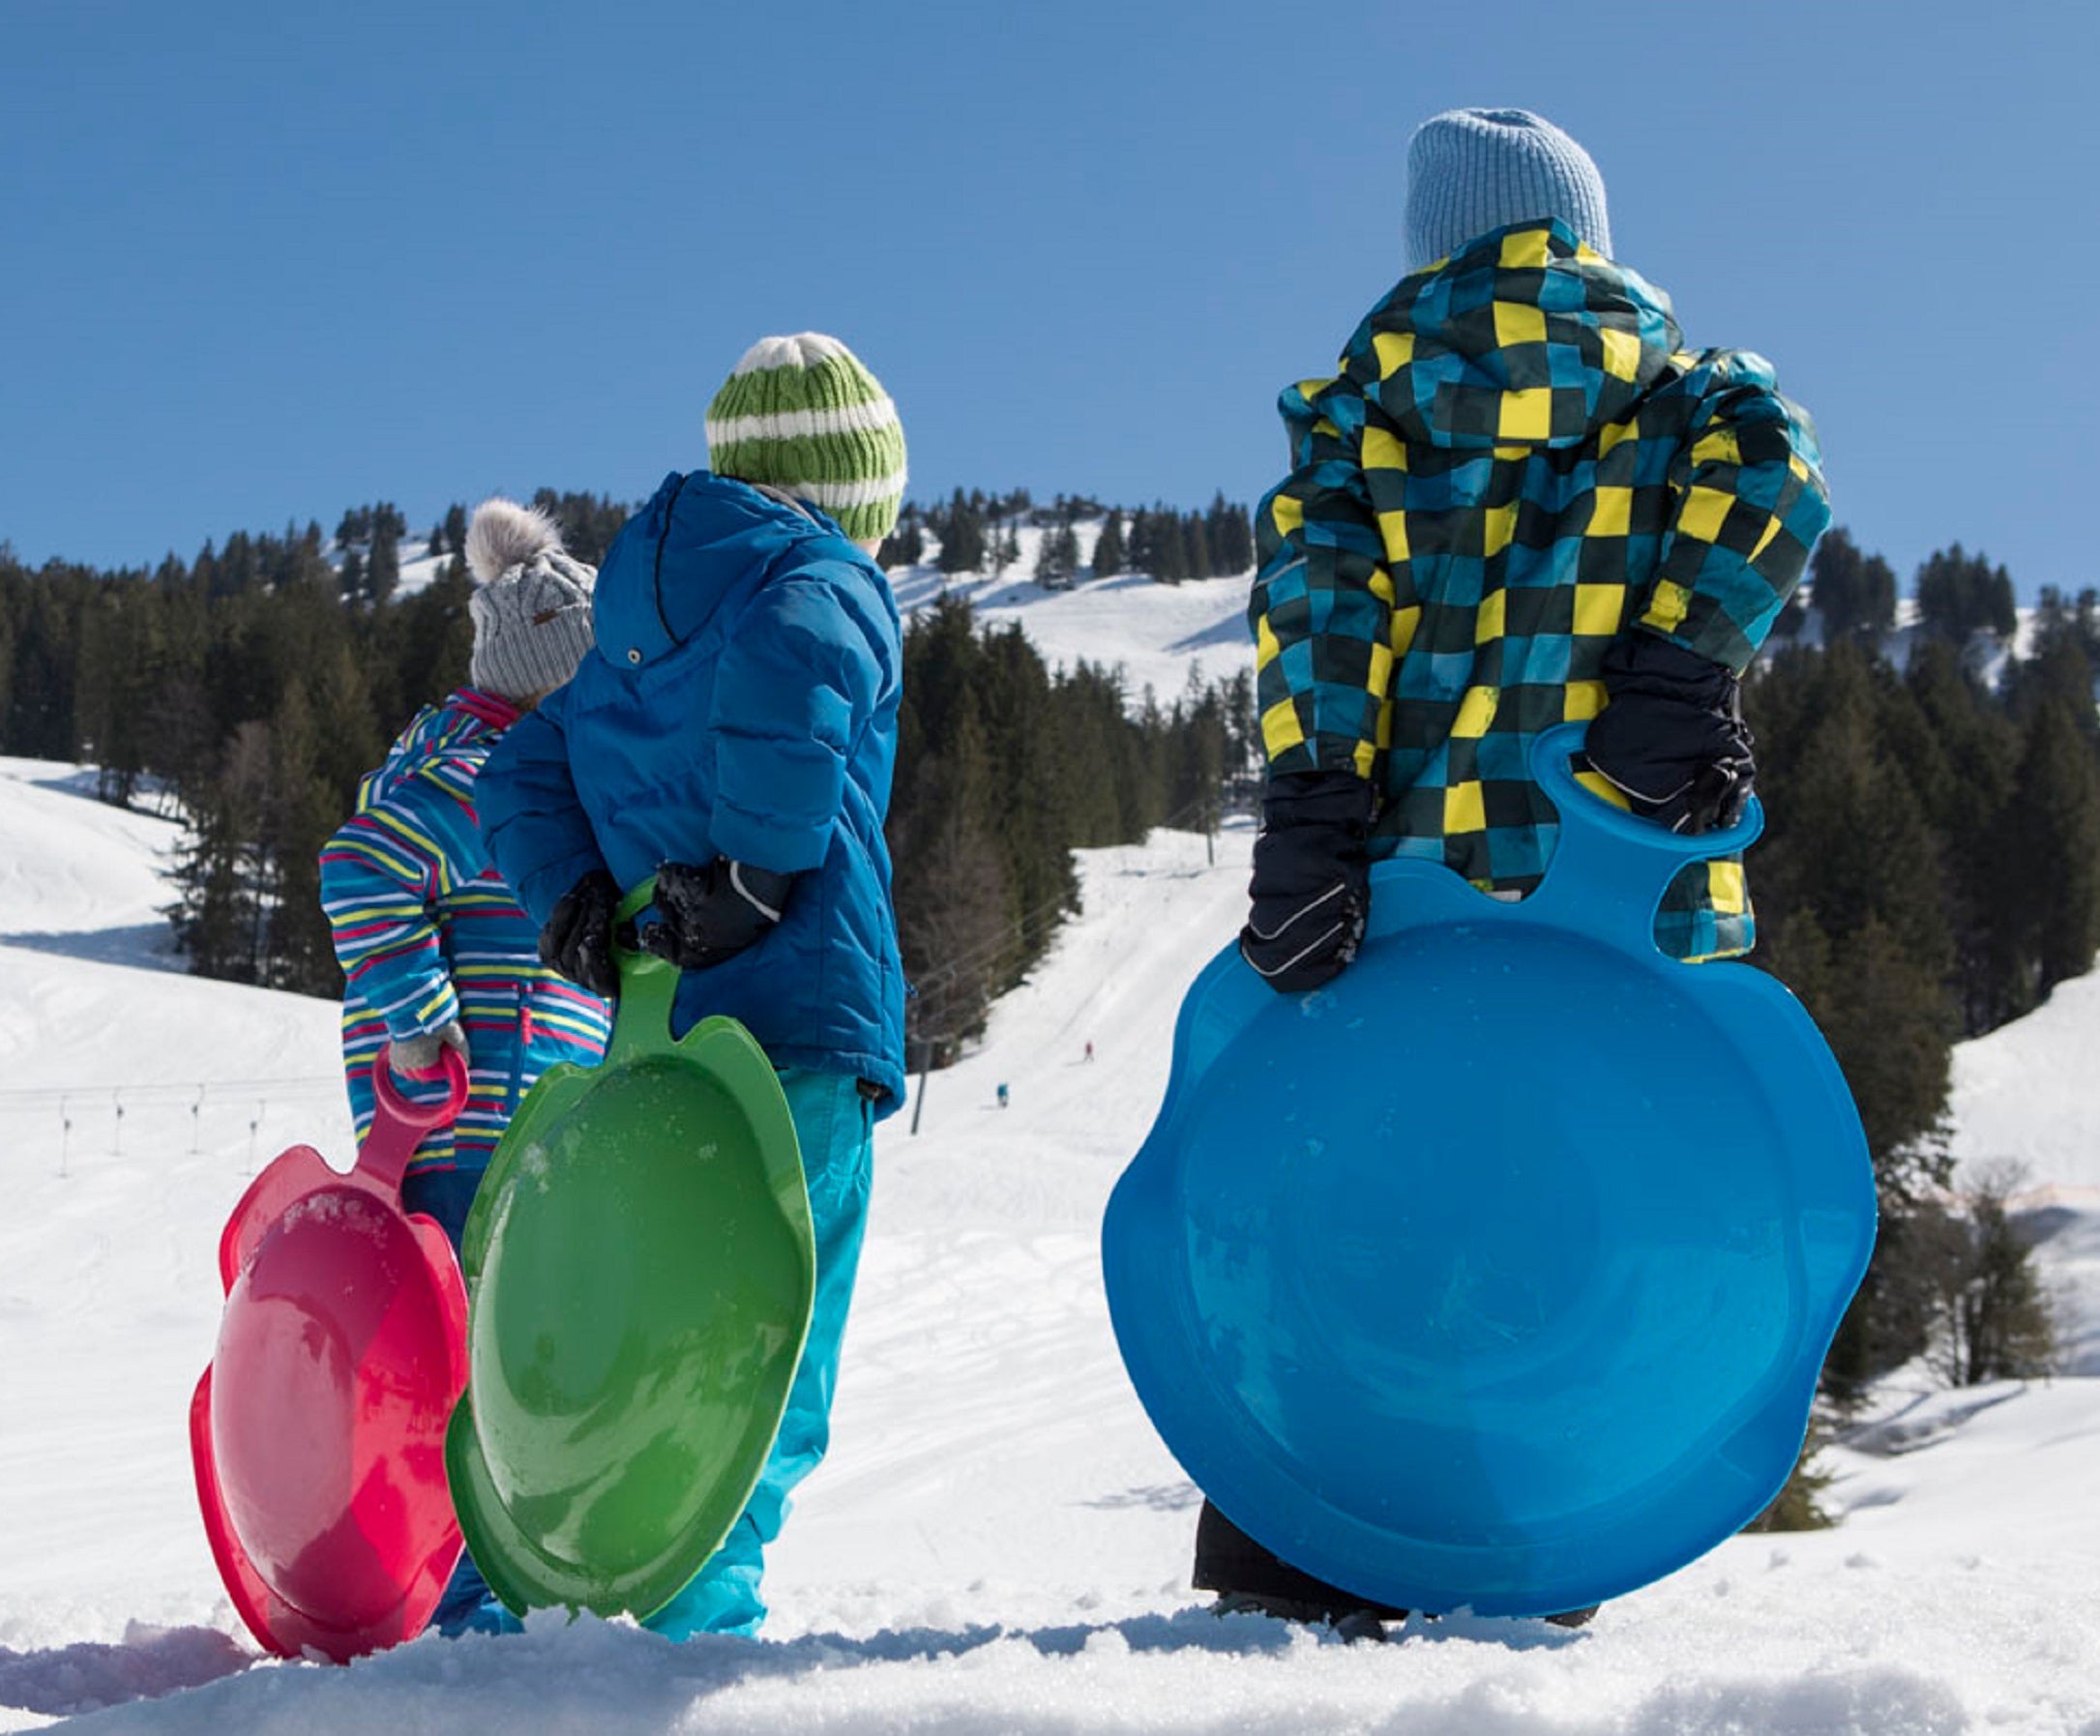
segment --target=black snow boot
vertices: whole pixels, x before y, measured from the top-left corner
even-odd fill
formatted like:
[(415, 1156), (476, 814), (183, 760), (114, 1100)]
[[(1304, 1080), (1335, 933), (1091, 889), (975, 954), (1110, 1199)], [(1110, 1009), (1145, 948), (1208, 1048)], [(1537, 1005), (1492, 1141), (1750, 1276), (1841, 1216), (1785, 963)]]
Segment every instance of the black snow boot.
[(1221, 1594), (1214, 1607), (1217, 1613), (1262, 1613), (1292, 1622), (1330, 1625), (1343, 1638), (1382, 1637), (1384, 1622), (1405, 1620), (1408, 1611), (1349, 1591), (1292, 1567), (1241, 1531), (1206, 1499), (1198, 1519), (1193, 1584)]
[[(1264, 1613), (1280, 1619), (1308, 1624), (1327, 1623), (1345, 1637), (1382, 1636), (1384, 1623), (1405, 1621), (1409, 1611), (1344, 1589), (1292, 1567), (1241, 1531), (1206, 1499), (1198, 1516), (1193, 1580), (1195, 1587), (1221, 1593), (1214, 1608), (1217, 1613)], [(1571, 1629), (1583, 1627), (1595, 1617), (1600, 1606), (1593, 1605), (1543, 1617), (1551, 1625)]]

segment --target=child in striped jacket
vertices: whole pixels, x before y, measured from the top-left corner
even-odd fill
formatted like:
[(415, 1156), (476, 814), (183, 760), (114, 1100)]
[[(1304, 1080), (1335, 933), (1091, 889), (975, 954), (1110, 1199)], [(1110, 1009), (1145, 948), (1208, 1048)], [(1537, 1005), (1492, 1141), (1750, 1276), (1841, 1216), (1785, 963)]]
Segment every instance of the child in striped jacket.
[[(469, 684), (416, 716), (360, 788), (355, 812), (331, 838), (320, 857), (320, 889), (346, 985), (341, 1033), (347, 1084), (361, 1144), (373, 1119), (370, 1067), (384, 1046), (405, 1096), (442, 1096), (440, 1048), (452, 1046), (469, 1062), (470, 1099), (456, 1124), (425, 1136), (406, 1170), (402, 1204), (440, 1222), (457, 1251), (478, 1183), (514, 1110), (538, 1077), (557, 1062), (593, 1065), (603, 1054), (610, 1023), (605, 1001), (540, 962), (537, 928), (492, 866), (477, 815), (474, 783), (485, 759), (506, 729), (568, 678), (590, 644), (594, 570), (565, 554), (551, 520), (499, 498), (476, 509), (465, 552), (478, 585), (469, 603), (476, 631)], [(465, 1558), (437, 1616), (447, 1631), (502, 1624), (479, 1575)]]
[(602, 1055), (608, 1025), (606, 1004), (539, 961), (538, 929), (492, 867), (475, 809), (473, 781), (502, 732), (570, 676), (591, 640), (590, 598), (596, 573), (563, 553), (554, 524), (539, 514), (498, 498), (476, 510), (466, 550), (478, 585), (470, 603), (476, 631), (469, 685), (418, 714), (360, 788), (356, 810), (324, 846), (320, 863), (321, 896), (347, 981), (342, 1030), (345, 1067), (359, 1139), (369, 1131), (373, 1108), (370, 1066), (387, 1041), (405, 1091), (437, 1078), (440, 1045), (458, 1049), (470, 1063), (470, 1099), (457, 1125), (429, 1134), (409, 1164), (403, 1200), (442, 1223), (457, 1247), (476, 1183), (520, 1097), (547, 1068), (562, 1060), (590, 1065)]

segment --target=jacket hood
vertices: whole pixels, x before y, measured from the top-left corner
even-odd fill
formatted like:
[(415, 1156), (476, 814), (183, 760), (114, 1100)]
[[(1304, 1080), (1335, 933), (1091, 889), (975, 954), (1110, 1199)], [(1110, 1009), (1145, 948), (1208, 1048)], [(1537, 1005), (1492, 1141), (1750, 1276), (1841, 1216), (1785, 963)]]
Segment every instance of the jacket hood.
[(1582, 445), (1603, 425), (1624, 420), (1631, 407), (1668, 369), (1682, 341), (1667, 294), (1581, 243), (1567, 225), (1555, 221), (1521, 224), (1482, 237), (1437, 267), (1407, 277), (1367, 316), (1350, 341), (1336, 387), (1352, 386), (1407, 441), (1459, 450), (1520, 446), (1553, 449)]
[(383, 762), (361, 780), (357, 804), (361, 812), (407, 780), (447, 764), (466, 770), (468, 781), (488, 750), (521, 713), (508, 698), (464, 687), (420, 712), (396, 740)]
[(864, 561), (861, 551), (818, 510), (759, 486), (702, 470), (667, 476), (648, 504), (623, 526), (600, 569), (594, 599), (596, 653), (619, 666), (644, 666), (674, 649), (703, 629), (726, 597), (748, 585), (753, 573), (771, 567), (805, 544), (831, 543), (837, 547), (803, 551)]

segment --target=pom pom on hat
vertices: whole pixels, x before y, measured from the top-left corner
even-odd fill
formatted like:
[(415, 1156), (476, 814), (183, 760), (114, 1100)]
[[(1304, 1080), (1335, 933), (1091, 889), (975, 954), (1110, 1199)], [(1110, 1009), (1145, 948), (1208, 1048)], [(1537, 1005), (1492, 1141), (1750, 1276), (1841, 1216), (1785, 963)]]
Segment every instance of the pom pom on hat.
[(475, 633), (469, 679), (475, 687), (519, 703), (529, 703), (566, 683), (594, 642), (591, 603), (596, 570), (565, 553), (557, 525), (543, 513), (497, 496), (476, 508), (467, 532), (465, 557), (477, 584), (468, 602)]
[(879, 541), (895, 527), (906, 481), (906, 445), (896, 406), (873, 376), (844, 343), (821, 333), (764, 338), (746, 353), (707, 408), (706, 432), (712, 469), (719, 475), (773, 485), (817, 506), (856, 541)]
[(1405, 226), (1407, 272), (1414, 272), (1454, 253), (1477, 237), (1521, 222), (1558, 219), (1594, 250), (1609, 257), (1612, 251), (1604, 183), (1594, 162), (1576, 140), (1542, 117), (1523, 109), (1467, 109), (1449, 110), (1426, 121), (1413, 135), (1408, 146)]
[(470, 572), (478, 581), (486, 585), (509, 569), (522, 564), (536, 554), (562, 548), (558, 525), (544, 512), (494, 496), (476, 507), (469, 523), (464, 553)]

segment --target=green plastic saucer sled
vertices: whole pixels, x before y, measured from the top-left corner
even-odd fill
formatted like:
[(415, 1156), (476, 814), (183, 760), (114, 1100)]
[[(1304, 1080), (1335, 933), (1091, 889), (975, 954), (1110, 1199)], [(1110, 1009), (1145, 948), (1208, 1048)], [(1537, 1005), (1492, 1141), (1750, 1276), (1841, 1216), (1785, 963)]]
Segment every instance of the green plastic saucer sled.
[[(777, 1434), (811, 1320), (815, 1268), (812, 1223), (796, 1134), (772, 1064), (739, 1021), (710, 1016), (674, 1042), (668, 1029), (678, 969), (651, 955), (616, 947), (621, 990), (607, 1054), (597, 1068), (554, 1067), (532, 1089), (498, 1145), (464, 1229), (463, 1265), (469, 1293), (468, 1385), (451, 1419), (445, 1458), (461, 1529), (474, 1560), (498, 1597), (515, 1611), (560, 1605), (648, 1617), (697, 1574), (743, 1511)], [(622, 924), (648, 905), (653, 879), (622, 901)]]

